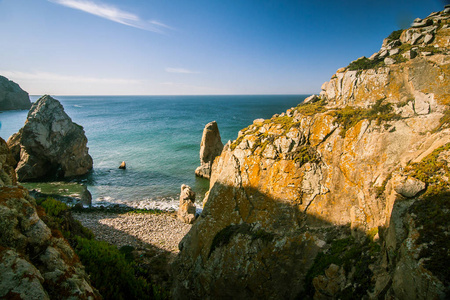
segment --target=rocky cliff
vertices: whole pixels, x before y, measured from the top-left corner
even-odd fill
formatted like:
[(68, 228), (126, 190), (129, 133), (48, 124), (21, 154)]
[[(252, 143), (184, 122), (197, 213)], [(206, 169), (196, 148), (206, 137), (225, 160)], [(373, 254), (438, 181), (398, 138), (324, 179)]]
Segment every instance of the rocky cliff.
[(202, 214), (180, 244), (181, 251), (173, 266), (175, 279), (174, 294), (176, 298), (310, 298), (322, 299), (368, 297), (382, 299), (439, 299), (449, 295), (449, 244), (448, 240), (450, 212), (449, 189), (450, 97), (450, 16), (446, 11), (433, 14), (423, 20), (417, 19), (410, 29), (395, 32), (384, 40), (381, 50), (368, 58), (361, 58), (341, 69), (323, 86), (320, 97), (311, 97), (307, 104), (302, 104), (268, 120), (258, 120), (240, 132), (236, 140), (228, 143), (213, 164), (209, 191)]
[(28, 181), (48, 178), (53, 179), (59, 179), (82, 175), (86, 174), (92, 168), (93, 163), (92, 159), (88, 153), (87, 140), (83, 128), (72, 121), (70, 117), (64, 112), (64, 108), (59, 101), (46, 94), (34, 103), (28, 114), (27, 119), (23, 128), (9, 138), (8, 143), (14, 157), (18, 162), (16, 169), (17, 176), (19, 181)]
[(61, 232), (51, 230), (41, 219), (45, 212), (37, 210), (34, 198), (30, 197), (27, 190), (17, 185), (13, 166), (14, 160), (4, 140), (0, 139), (0, 172), (1, 176), (0, 189), (0, 298), (5, 299), (100, 299), (101, 297), (95, 288), (91, 286), (90, 281), (81, 264), (78, 257), (67, 242), (62, 236)]
[(21, 89), (19, 85), (14, 82), (9, 80), (1, 75), (0, 77), (0, 111), (7, 110), (13, 110), (30, 109), (31, 104), (28, 93)]

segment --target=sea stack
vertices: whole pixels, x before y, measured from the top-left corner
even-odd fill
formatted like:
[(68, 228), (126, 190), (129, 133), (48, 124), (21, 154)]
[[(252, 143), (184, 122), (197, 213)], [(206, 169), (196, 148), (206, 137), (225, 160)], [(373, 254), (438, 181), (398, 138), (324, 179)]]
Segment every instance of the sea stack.
[(207, 124), (204, 128), (200, 147), (200, 166), (194, 171), (197, 176), (209, 179), (211, 175), (211, 167), (213, 162), (215, 158), (221, 154), (223, 147), (217, 123), (214, 121)]
[(178, 219), (188, 224), (191, 224), (195, 221), (195, 217), (196, 209), (194, 202), (195, 202), (195, 192), (187, 185), (182, 184), (181, 188), (181, 192), (180, 196), (179, 209), (177, 215), (178, 215)]
[(24, 127), (20, 129), (18, 133), (12, 135), (8, 141), (8, 145), (18, 163), (16, 169), (17, 176), (19, 181), (24, 181), (48, 179), (62, 179), (75, 176), (83, 175), (92, 169), (93, 161), (91, 157), (88, 153), (87, 140), (82, 126), (72, 122), (71, 118), (64, 112), (64, 109), (60, 102), (47, 94), (33, 104), (28, 114)]
[(28, 93), (21, 88), (17, 83), (13, 82), (2, 76), (0, 76), (0, 111), (11, 110), (21, 110), (30, 109), (31, 105)]

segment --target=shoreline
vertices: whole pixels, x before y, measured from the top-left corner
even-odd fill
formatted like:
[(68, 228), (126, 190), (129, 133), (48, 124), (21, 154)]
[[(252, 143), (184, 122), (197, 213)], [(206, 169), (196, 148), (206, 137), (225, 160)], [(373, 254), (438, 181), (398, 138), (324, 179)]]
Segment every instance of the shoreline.
[(81, 211), (72, 211), (73, 217), (94, 233), (96, 239), (108, 242), (120, 248), (124, 246), (131, 246), (137, 249), (142, 249), (155, 248), (164, 252), (168, 252), (175, 255), (179, 252), (178, 245), (181, 240), (187, 233), (190, 229), (192, 225), (186, 224), (176, 218), (175, 214), (167, 212), (154, 213), (97, 211), (93, 212), (85, 212)]

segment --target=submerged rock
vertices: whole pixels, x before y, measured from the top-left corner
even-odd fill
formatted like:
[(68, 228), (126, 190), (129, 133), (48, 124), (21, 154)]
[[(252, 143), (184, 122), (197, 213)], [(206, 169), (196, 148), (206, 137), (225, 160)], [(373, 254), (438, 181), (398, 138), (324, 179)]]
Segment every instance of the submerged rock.
[(200, 177), (203, 177), (209, 179), (211, 174), (211, 166), (215, 158), (221, 154), (223, 147), (217, 123), (214, 121), (207, 124), (204, 129), (203, 132), (200, 149), (200, 166), (195, 170), (195, 174)]
[(92, 169), (93, 163), (91, 156), (88, 153), (87, 140), (83, 128), (72, 121), (70, 117), (64, 112), (64, 108), (59, 101), (46, 94), (38, 100), (31, 108), (24, 126), (19, 132), (11, 136), (8, 142), (14, 156), (18, 163), (16, 170), (19, 181), (24, 181), (48, 179), (58, 179), (67, 178), (75, 176), (84, 175)]
[(17, 83), (13, 82), (2, 76), (0, 76), (0, 111), (5, 110), (21, 110), (30, 109), (31, 104), (28, 93), (20, 88), (20, 87)]
[(181, 191), (180, 198), (178, 213), (177, 212), (178, 219), (188, 224), (192, 224), (195, 220), (196, 207), (194, 203), (195, 203), (195, 192), (188, 186), (183, 184), (181, 187)]

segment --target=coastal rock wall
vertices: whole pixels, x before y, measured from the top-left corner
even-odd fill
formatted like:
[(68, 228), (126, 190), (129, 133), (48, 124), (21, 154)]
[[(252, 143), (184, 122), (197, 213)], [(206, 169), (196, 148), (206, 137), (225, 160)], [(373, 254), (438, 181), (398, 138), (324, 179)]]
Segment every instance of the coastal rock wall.
[(1, 75), (0, 77), (0, 111), (9, 110), (15, 110), (30, 109), (31, 104), (28, 93), (21, 89), (19, 85), (14, 82), (9, 80)]
[[(259, 119), (239, 133), (237, 140), (228, 143), (213, 164), (209, 190), (203, 212), (180, 244), (180, 253), (174, 264), (174, 296), (181, 299), (201, 297), (274, 298), (292, 298), (314, 296), (339, 297), (343, 295), (404, 298), (446, 297), (448, 277), (432, 264), (419, 259), (445, 260), (448, 254), (432, 254), (424, 243), (444, 245), (438, 235), (445, 235), (450, 210), (439, 211), (438, 207), (447, 206), (448, 176), (448, 156), (443, 155), (450, 144), (450, 134), (448, 114), (450, 99), (448, 79), (450, 63), (447, 46), (439, 43), (448, 33), (445, 23), (440, 22), (430, 43), (437, 53), (407, 58), (399, 51), (399, 61), (381, 60), (369, 69), (353, 65), (357, 70), (340, 69), (324, 87), (321, 96), (266, 120)], [(347, 278), (357, 278), (357, 273), (367, 272), (359, 280), (371, 279), (364, 283), (339, 281), (331, 294), (327, 284), (333, 277), (326, 274), (311, 278), (323, 259), (344, 240), (367, 245), (366, 236), (376, 231), (377, 240), (372, 234), (367, 250), (353, 250), (367, 247), (347, 246), (336, 252), (345, 254), (343, 258), (334, 257), (337, 267), (327, 264), (323, 270), (335, 270)], [(440, 224), (434, 224), (437, 233), (425, 240), (421, 227), (428, 219), (419, 208), (428, 202), (440, 217)], [(431, 22), (448, 19), (448, 15), (439, 13), (431, 17)], [(430, 163), (430, 155), (438, 162)], [(437, 168), (430, 172), (427, 165)], [(440, 174), (439, 181), (434, 175)]]
[(65, 113), (61, 104), (55, 99), (50, 96), (46, 95), (38, 100), (32, 107), (29, 112), (24, 127), (9, 138), (8, 143), (15, 158), (18, 162), (16, 170), (19, 181), (26, 181), (47, 178), (64, 178), (86, 174), (92, 168), (93, 164), (92, 159), (88, 153), (87, 140), (82, 127), (73, 122), (69, 116)]
[[(40, 214), (46, 214), (41, 211), (37, 211), (34, 198), (30, 197), (27, 190), (20, 186), (14, 185), (17, 181), (14, 174), (10, 172), (11, 168), (12, 155), (7, 147), (0, 147), (0, 158), (4, 158), (1, 167), (2, 181), (0, 185), (0, 299), (100, 299), (101, 297), (95, 288), (91, 286), (87, 275), (77, 256), (60, 232), (52, 232), (40, 218)], [(9, 180), (4, 179), (4, 174), (9, 174)], [(5, 140), (0, 139), (2, 145), (6, 144)]]

